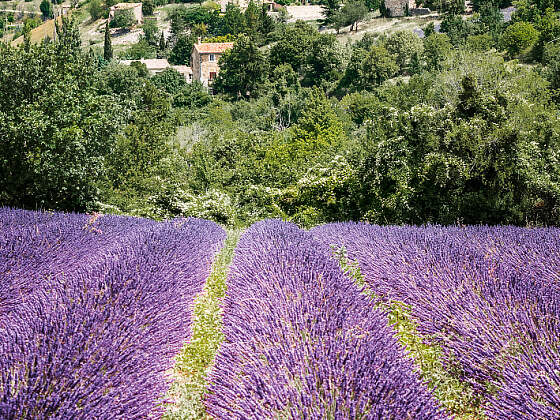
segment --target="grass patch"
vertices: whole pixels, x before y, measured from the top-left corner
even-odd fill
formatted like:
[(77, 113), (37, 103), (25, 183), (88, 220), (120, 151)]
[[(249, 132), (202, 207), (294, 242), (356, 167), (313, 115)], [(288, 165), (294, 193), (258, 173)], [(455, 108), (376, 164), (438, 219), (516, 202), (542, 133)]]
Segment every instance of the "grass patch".
[(417, 332), (416, 323), (410, 314), (410, 308), (400, 302), (383, 302), (368, 286), (357, 262), (349, 261), (345, 248), (334, 248), (335, 257), (339, 262), (344, 272), (354, 280), (358, 287), (375, 302), (375, 306), (388, 313), (388, 321), (395, 331), (398, 339), (405, 347), (414, 361), (421, 379), (425, 382), (435, 397), (449, 413), (454, 415), (457, 420), (486, 419), (478, 398), (470, 386), (462, 382), (444, 369), (442, 362), (442, 352), (439, 346), (426, 344)]
[(177, 357), (173, 373), (174, 381), (168, 393), (167, 399), (173, 401), (167, 408), (164, 419), (204, 419), (209, 418), (204, 408), (204, 398), (207, 387), (207, 375), (212, 366), (216, 354), (223, 339), (222, 327), (223, 325), (221, 304), (227, 288), (226, 279), (235, 248), (241, 234), (241, 230), (230, 230), (224, 246), (214, 261), (211, 273), (202, 292), (195, 300), (192, 338), (185, 346)]

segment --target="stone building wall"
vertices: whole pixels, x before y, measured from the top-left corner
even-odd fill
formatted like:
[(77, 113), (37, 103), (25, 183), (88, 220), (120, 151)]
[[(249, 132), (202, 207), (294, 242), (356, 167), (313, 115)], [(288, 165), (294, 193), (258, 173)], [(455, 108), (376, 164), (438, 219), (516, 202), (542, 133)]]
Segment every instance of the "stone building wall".
[(387, 11), (388, 17), (399, 17), (407, 15), (407, 9), (409, 12), (416, 7), (415, 0), (384, 0), (385, 7)]

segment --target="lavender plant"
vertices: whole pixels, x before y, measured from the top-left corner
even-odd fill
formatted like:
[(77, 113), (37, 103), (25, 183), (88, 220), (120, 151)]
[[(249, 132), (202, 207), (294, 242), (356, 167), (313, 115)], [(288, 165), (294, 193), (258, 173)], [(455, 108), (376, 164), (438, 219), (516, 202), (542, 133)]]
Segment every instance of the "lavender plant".
[(474, 389), (478, 398), (472, 403), (481, 405), (489, 418), (560, 418), (560, 234), (558, 229), (527, 229), (511, 227), (383, 227), (351, 223), (337, 223), (312, 229), (313, 236), (324, 244), (335, 244), (346, 249), (350, 259), (358, 262), (369, 288), (388, 302), (401, 302), (411, 309), (411, 315), (417, 324), (417, 329), (426, 342), (441, 347), (446, 369)]
[(0, 212), (0, 386), (0, 418), (55, 418), (66, 419), (117, 418), (129, 419), (157, 417), (162, 413), (161, 398), (169, 385), (167, 374), (173, 363), (173, 358), (190, 335), (191, 307), (194, 296), (200, 292), (209, 273), (213, 256), (225, 238), (224, 230), (212, 222), (194, 219), (178, 219), (164, 224), (133, 218), (38, 213), (2, 208)]
[(264, 221), (253, 225), (240, 239), (230, 270), (224, 307), (224, 340), (209, 378), (209, 392), (206, 403), (208, 414), (221, 419), (310, 418), (363, 419), (394, 418), (436, 419), (446, 417), (430, 393), (414, 372), (412, 363), (396, 340), (384, 313), (374, 308), (371, 302), (356, 289), (351, 279), (344, 275), (337, 262), (328, 255), (329, 249), (313, 240), (310, 234), (299, 229), (295, 225), (279, 221)]

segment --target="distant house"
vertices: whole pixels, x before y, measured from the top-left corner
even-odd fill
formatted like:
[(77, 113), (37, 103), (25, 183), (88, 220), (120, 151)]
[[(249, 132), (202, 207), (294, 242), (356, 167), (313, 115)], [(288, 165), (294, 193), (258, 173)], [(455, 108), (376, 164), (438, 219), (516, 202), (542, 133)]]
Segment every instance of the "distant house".
[(210, 86), (212, 81), (216, 78), (219, 72), (218, 60), (224, 52), (232, 48), (234, 44), (233, 42), (219, 43), (202, 43), (199, 37), (198, 41), (194, 46), (191, 55), (191, 62), (192, 66), (180, 65), (172, 65), (165, 59), (120, 60), (122, 64), (130, 65), (134, 61), (145, 64), (149, 73), (153, 75), (161, 72), (168, 68), (172, 68), (182, 74), (189, 83), (195, 80), (201, 83), (206, 87)]
[(167, 68), (171, 67), (170, 63), (165, 59), (142, 59), (138, 60), (121, 60), (120, 62), (123, 64), (129, 65), (133, 62), (139, 62), (146, 65), (146, 67), (150, 74), (156, 74), (161, 72)]
[(191, 67), (183, 65), (172, 65), (165, 59), (141, 59), (139, 60), (121, 60), (122, 65), (123, 64), (129, 65), (133, 62), (139, 62), (146, 65), (148, 72), (152, 75), (162, 72), (167, 68), (171, 68), (177, 71), (184, 76), (187, 82), (190, 83), (192, 82), (192, 71)]
[(192, 69), (190, 66), (182, 65), (172, 65), (171, 67), (180, 73), (184, 76), (188, 83), (192, 83), (193, 77)]
[(137, 24), (142, 24), (143, 22), (142, 3), (118, 3), (111, 7), (109, 13), (109, 19), (111, 20), (115, 17), (115, 13), (123, 10), (127, 10), (131, 9)]
[(191, 56), (191, 60), (193, 80), (197, 80), (207, 87), (216, 77), (219, 72), (218, 60), (224, 52), (232, 48), (234, 44), (233, 42), (217, 43), (202, 43), (199, 37), (197, 44), (194, 45)]
[(392, 17), (399, 17), (408, 15), (412, 10), (416, 8), (415, 0), (384, 0), (384, 5), (387, 12), (387, 16)]

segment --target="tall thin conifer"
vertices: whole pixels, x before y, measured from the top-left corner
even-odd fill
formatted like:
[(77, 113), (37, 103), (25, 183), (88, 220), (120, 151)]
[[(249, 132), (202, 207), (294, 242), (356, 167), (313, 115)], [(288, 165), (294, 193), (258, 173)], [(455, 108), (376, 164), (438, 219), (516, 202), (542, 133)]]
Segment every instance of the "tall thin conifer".
[(113, 52), (112, 45), (110, 37), (109, 25), (109, 21), (107, 19), (105, 31), (104, 48), (104, 58), (107, 62), (108, 61), (112, 60), (113, 56)]

